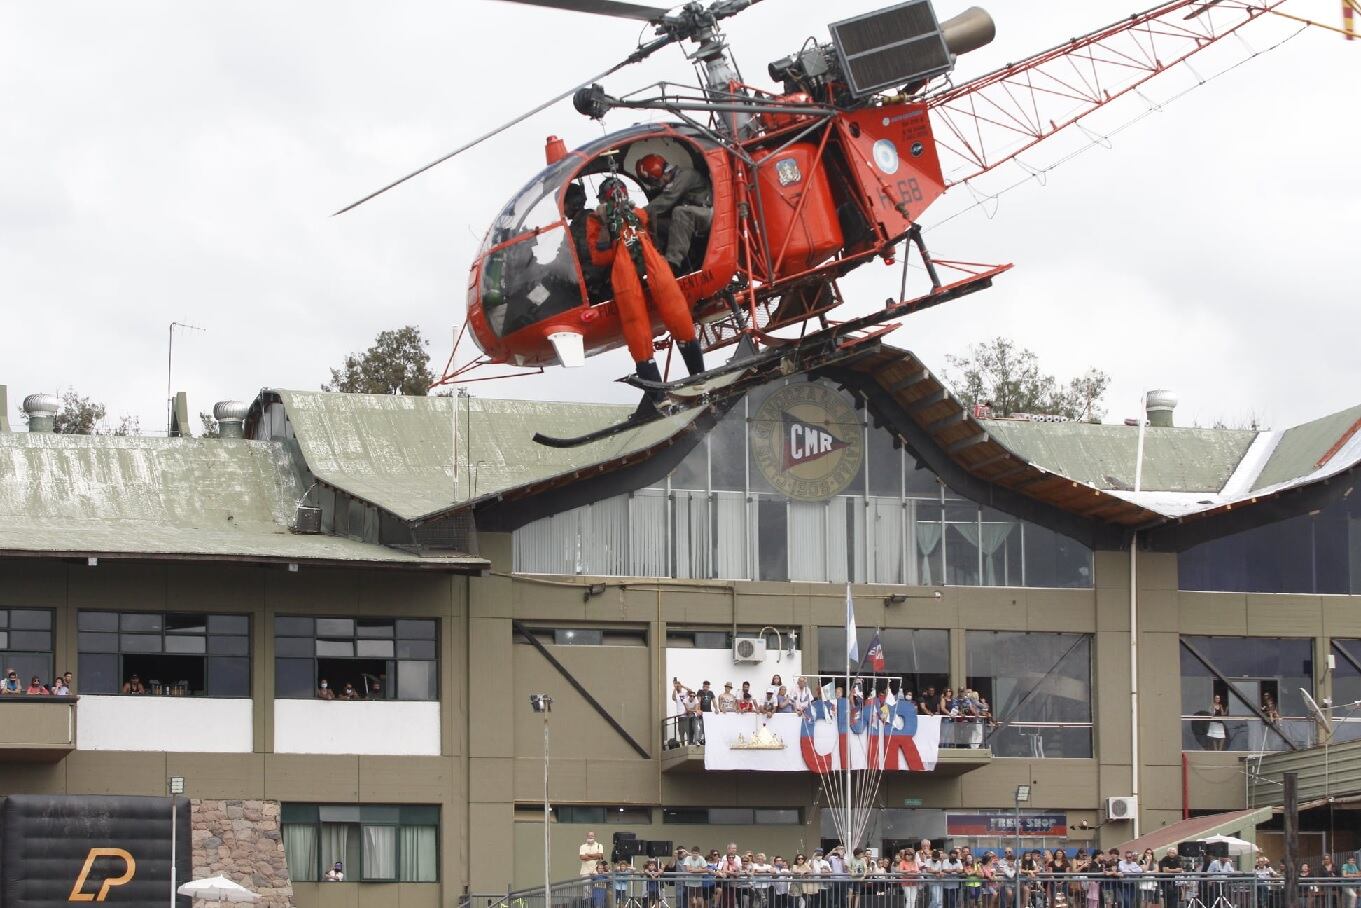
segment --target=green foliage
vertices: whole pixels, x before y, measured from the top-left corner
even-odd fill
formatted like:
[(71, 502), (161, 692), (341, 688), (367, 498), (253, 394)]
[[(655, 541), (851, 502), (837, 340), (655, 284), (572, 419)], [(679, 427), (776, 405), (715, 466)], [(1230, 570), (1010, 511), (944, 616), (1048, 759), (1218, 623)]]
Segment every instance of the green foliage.
[(426, 350), (428, 343), (416, 326), (406, 326), (396, 330), (383, 331), (377, 337), (374, 345), (362, 353), (352, 353), (347, 356), (341, 369), (331, 369), (331, 383), (322, 385), (322, 390), (339, 392), (425, 396), (434, 380), (430, 370), (430, 357)]
[(59, 434), (75, 434), (88, 435), (97, 433), (99, 423), (103, 420), (106, 414), (106, 406), (78, 394), (73, 388), (69, 388), (61, 395), (62, 405), (54, 420), (54, 433)]
[(1100, 402), (1110, 384), (1110, 376), (1094, 367), (1063, 385), (1054, 376), (1043, 371), (1035, 352), (1018, 346), (1008, 338), (998, 337), (989, 341), (972, 344), (963, 356), (947, 355), (943, 378), (960, 400), (970, 409), (979, 404), (989, 404), (993, 416), (1004, 417), (1019, 413), (1052, 414), (1075, 419), (1099, 419), (1106, 413)]

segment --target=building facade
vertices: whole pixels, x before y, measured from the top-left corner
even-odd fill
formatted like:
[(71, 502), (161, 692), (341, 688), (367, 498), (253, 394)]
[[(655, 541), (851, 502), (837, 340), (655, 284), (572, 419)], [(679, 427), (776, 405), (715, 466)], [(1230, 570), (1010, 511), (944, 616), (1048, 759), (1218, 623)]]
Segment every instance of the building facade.
[[(1034, 844), (1119, 844), (1188, 816), (1249, 807), (1250, 754), (1303, 750), (1318, 740), (1308, 701), (1361, 699), (1361, 507), (1351, 492), (1359, 412), (1348, 411), (1279, 433), (1161, 427), (1139, 428), (974, 418), (908, 353), (886, 349), (851, 368), (761, 389), (730, 407), (690, 412), (586, 449), (554, 451), (528, 441), (535, 430), (571, 434), (620, 418), (620, 408), (459, 398), (417, 399), (264, 391), (245, 416), (244, 439), (116, 438), (0, 432), (0, 660), (27, 679), (73, 671), (76, 699), (0, 699), (0, 794), (164, 794), (167, 777), (182, 776), (191, 798), (276, 805), (294, 904), (455, 904), (462, 895), (542, 882), (545, 718), (529, 708), (531, 694), (549, 694), (552, 877), (572, 877), (586, 831), (717, 849), (729, 842), (789, 857), (834, 837), (826, 788), (815, 773), (706, 771), (704, 752), (725, 742), (686, 743), (669, 720), (672, 678), (688, 685), (828, 679), (844, 671), (847, 588), (853, 599), (862, 655), (876, 630), (884, 648), (884, 668), (855, 667), (864, 684), (902, 695), (969, 687), (991, 702), (995, 725), (950, 735), (933, 771), (883, 773), (868, 837), (881, 848), (924, 837), (990, 845), (988, 819), (1012, 814), (1017, 785), (1031, 785), (1025, 830)], [(1320, 849), (1351, 843), (1349, 813), (1321, 833)], [(733, 661), (739, 637), (767, 643), (764, 659)], [(1137, 819), (1113, 815), (1110, 799), (1132, 797)], [(348, 868), (345, 884), (321, 881), (335, 860)]]

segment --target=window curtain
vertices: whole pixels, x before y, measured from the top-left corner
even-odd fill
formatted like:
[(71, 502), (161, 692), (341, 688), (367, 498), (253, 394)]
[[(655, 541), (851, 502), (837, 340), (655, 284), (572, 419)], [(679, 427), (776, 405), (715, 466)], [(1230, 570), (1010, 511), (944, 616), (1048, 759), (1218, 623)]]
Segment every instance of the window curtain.
[(337, 862), (342, 862), (348, 880), (353, 872), (349, 859), (351, 843), (351, 825), (342, 823), (323, 823), (320, 828), (321, 864), (329, 870)]
[(286, 856), (286, 861), (290, 879), (294, 881), (318, 881), (317, 827), (313, 825), (299, 824), (285, 824), (282, 829)]
[(990, 586), (998, 585), (996, 561), (993, 557), (1004, 544), (1016, 524), (1006, 523), (983, 523), (980, 529), (979, 525), (957, 524), (952, 525), (965, 539), (981, 551), (983, 566), (983, 584)]
[(716, 543), (714, 555), (718, 579), (742, 579), (747, 577), (745, 553), (746, 527), (746, 498), (743, 493), (715, 492), (712, 497), (715, 512)]
[(595, 576), (623, 576), (628, 574), (628, 530), (629, 497), (624, 494), (593, 503), (586, 507), (582, 524), (582, 558), (584, 566), (584, 573)]
[(363, 836), (363, 880), (391, 880), (397, 878), (397, 838), (398, 828), (394, 826), (363, 826), (362, 830)]
[(667, 549), (667, 528), (666, 524), (667, 504), (666, 494), (663, 490), (645, 489), (634, 493), (631, 500), (632, 511), (628, 521), (629, 527), (629, 576), (642, 577), (669, 577), (666, 553)]
[(927, 522), (916, 522), (915, 531), (918, 553), (920, 557), (919, 584), (925, 586), (934, 585), (940, 582), (932, 576), (932, 555), (939, 545), (943, 536), (943, 525), (939, 523)]
[(409, 826), (400, 828), (400, 872), (399, 879), (404, 882), (437, 882), (437, 863), (436, 828), (429, 826)]
[(828, 502), (790, 501), (788, 507), (788, 544), (790, 581), (827, 581), (829, 574), (829, 562), (832, 566), (834, 576), (837, 557), (844, 567), (844, 516), (839, 539), (833, 537), (828, 528)]
[(902, 574), (902, 528), (904, 505), (897, 499), (878, 498), (871, 499), (873, 535), (872, 546), (874, 573), (869, 582), (896, 584), (904, 581)]

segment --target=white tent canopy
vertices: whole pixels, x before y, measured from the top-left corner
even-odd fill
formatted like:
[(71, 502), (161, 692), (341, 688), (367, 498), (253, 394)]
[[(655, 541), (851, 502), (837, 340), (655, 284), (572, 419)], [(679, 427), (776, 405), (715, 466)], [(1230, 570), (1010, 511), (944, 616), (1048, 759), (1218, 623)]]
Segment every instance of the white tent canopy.
[(1215, 835), (1204, 838), (1206, 844), (1219, 843), (1227, 843), (1230, 856), (1238, 856), (1252, 854), (1258, 850), (1257, 846), (1245, 840), (1233, 836)]
[(221, 875), (192, 881), (182, 885), (177, 890), (179, 894), (207, 901), (232, 902), (255, 902), (259, 900), (259, 895)]

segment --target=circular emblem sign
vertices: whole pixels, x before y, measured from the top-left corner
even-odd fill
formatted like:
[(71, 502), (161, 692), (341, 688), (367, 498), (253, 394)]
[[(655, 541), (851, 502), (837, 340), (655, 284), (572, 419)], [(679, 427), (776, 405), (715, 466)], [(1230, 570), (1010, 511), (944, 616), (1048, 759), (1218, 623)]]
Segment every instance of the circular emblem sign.
[(815, 383), (799, 383), (778, 389), (760, 406), (754, 421), (751, 440), (753, 456), (760, 471), (774, 489), (792, 499), (816, 501), (829, 499), (847, 487), (859, 473), (864, 455), (859, 415), (839, 392)]
[(887, 139), (880, 139), (873, 144), (873, 155), (876, 166), (885, 174), (894, 174), (899, 168), (899, 155), (896, 147), (893, 142)]

